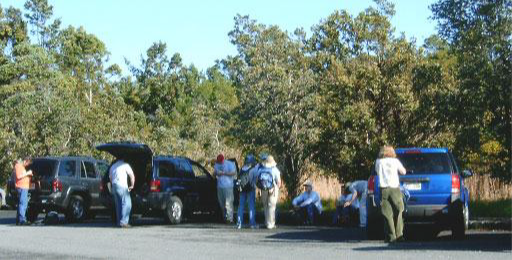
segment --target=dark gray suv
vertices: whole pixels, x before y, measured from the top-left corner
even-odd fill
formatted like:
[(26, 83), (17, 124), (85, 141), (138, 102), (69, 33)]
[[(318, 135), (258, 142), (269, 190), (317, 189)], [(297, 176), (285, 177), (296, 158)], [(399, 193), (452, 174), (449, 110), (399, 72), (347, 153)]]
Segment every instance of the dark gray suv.
[[(43, 157), (33, 159), (32, 163), (28, 168), (32, 170), (34, 174), (29, 191), (29, 206), (27, 212), (27, 219), (31, 222), (35, 221), (39, 213), (43, 212), (56, 211), (60, 213), (64, 213), (68, 222), (79, 222), (84, 220), (88, 216), (94, 216), (95, 210), (105, 209), (99, 198), (101, 177), (107, 172), (108, 165), (105, 161), (101, 161), (90, 157), (74, 157)], [(11, 179), (8, 186), (8, 202), (12, 207), (16, 206), (17, 198), (16, 190)]]

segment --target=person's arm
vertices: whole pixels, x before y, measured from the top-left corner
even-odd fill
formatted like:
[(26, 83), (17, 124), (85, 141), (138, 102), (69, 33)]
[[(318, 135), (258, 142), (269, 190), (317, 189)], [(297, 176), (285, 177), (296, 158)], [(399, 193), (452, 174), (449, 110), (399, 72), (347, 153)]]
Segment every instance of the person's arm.
[(31, 170), (27, 171), (26, 170), (25, 168), (20, 165), (16, 165), (18, 166), (15, 166), (16, 178), (18, 180), (22, 179), (28, 176), (33, 176), (32, 172)]
[(294, 208), (298, 208), (298, 205), (301, 200), (302, 200), (302, 195), (304, 194), (302, 194), (298, 196), (292, 200), (292, 204)]
[(309, 205), (313, 203), (313, 204), (320, 200), (320, 198), (318, 194), (316, 192), (312, 191), (308, 198), (303, 201), (300, 206), (303, 207)]
[(406, 170), (400, 161), (397, 159), (398, 165), (398, 170), (399, 174), (404, 175), (406, 174)]
[(134, 188), (135, 180), (135, 176), (132, 169), (128, 164), (127, 167), (127, 173), (130, 179), (130, 183), (132, 184), (128, 187), (129, 192), (130, 191)]
[(344, 207), (347, 207), (351, 205), (356, 199), (358, 195), (357, 191), (355, 190), (350, 190), (352, 191), (352, 195), (351, 199), (346, 202), (345, 201)]
[(236, 168), (235, 164), (230, 162), (229, 165), (230, 163), (230, 168), (229, 166), (227, 172), (224, 173), (224, 175), (231, 176), (235, 176), (236, 174)]

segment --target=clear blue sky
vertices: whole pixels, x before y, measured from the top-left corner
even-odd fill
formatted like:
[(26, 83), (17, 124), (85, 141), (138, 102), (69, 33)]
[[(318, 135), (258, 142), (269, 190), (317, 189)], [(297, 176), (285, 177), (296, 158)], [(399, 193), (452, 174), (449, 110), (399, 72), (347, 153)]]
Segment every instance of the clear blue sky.
[[(304, 28), (310, 37), (309, 29), (337, 10), (347, 9), (354, 16), (369, 6), (375, 6), (372, 0), (256, 0), (251, 1), (237, 0), (81, 0), (48, 0), (54, 8), (54, 18), (61, 18), (64, 27), (71, 25), (75, 27), (83, 26), (87, 32), (95, 35), (106, 44), (108, 50), (111, 54), (110, 60), (123, 68), (123, 74), (129, 74), (124, 63), (124, 56), (134, 65), (140, 65), (140, 58), (154, 42), (161, 41), (167, 44), (168, 56), (179, 52), (185, 65), (193, 64), (203, 71), (214, 64), (215, 60), (236, 54), (236, 49), (229, 41), (228, 32), (233, 29), (236, 14), (247, 15), (259, 23), (277, 26), (292, 33), (297, 28)], [(396, 14), (392, 21), (397, 33), (404, 32), (407, 38), (416, 38), (418, 44), (422, 44), (425, 38), (435, 33), (435, 21), (430, 20), (431, 12), (428, 7), (436, 0), (392, 0), (395, 4)], [(13, 6), (23, 10), (24, 0), (2, 0), (2, 8)]]

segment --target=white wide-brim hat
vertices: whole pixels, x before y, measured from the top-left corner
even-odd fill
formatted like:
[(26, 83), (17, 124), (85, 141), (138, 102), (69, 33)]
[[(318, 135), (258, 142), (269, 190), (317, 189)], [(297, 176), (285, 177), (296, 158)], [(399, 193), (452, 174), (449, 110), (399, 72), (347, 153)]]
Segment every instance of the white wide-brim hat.
[(268, 155), (268, 156), (263, 162), (263, 166), (266, 167), (275, 167), (277, 164), (274, 159), (272, 155)]

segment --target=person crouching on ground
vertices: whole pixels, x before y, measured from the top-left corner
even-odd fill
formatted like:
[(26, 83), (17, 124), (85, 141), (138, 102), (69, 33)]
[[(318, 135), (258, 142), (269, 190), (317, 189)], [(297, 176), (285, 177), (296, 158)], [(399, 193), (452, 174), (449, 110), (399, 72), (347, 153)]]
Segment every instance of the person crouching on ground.
[(231, 224), (233, 223), (233, 213), (234, 205), (233, 207), (234, 199), (233, 191), (234, 183), (234, 177), (236, 174), (236, 168), (234, 163), (224, 159), (224, 154), (218, 154), (216, 162), (214, 166), (214, 174), (217, 179), (217, 191), (218, 201), (222, 210), (225, 222)]
[[(350, 191), (349, 187), (347, 185), (343, 186), (342, 193), (339, 198), (336, 202), (336, 212), (333, 218), (332, 225), (338, 225), (338, 220), (341, 225), (346, 226), (355, 226), (359, 224), (359, 202), (360, 201), (356, 200), (347, 207), (344, 206), (346, 202), (352, 199), (353, 195)], [(357, 223), (356, 221), (357, 218)]]
[(310, 225), (315, 223), (315, 221), (322, 212), (322, 204), (319, 196), (317, 192), (313, 191), (313, 186), (311, 181), (307, 181), (304, 185), (307, 190), (301, 194), (297, 197), (293, 199), (292, 204), (295, 210), (299, 212), (299, 214), (303, 219), (306, 225)]
[(366, 227), (367, 217), (366, 207), (367, 189), (368, 184), (366, 180), (362, 180), (358, 181), (355, 181), (351, 183), (350, 182), (346, 184), (352, 195), (352, 196), (349, 201), (345, 201), (344, 207), (348, 207), (352, 204), (358, 199), (359, 203), (359, 226), (363, 228)]

